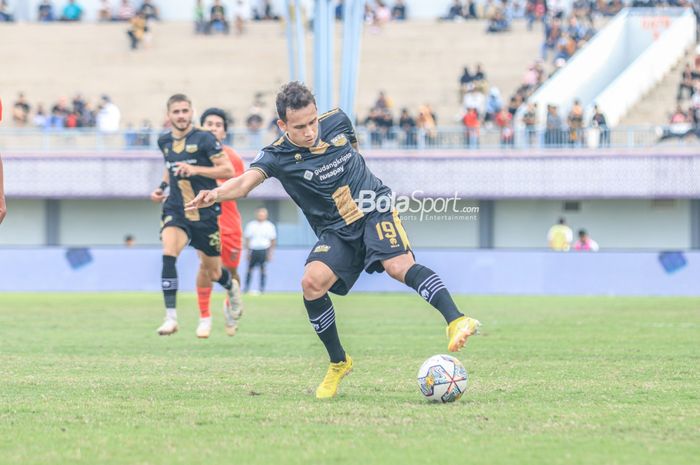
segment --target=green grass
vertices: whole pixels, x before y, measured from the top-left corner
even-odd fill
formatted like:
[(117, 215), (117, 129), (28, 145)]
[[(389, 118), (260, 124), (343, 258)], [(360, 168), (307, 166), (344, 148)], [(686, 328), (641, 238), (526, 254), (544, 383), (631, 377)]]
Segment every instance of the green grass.
[(210, 340), (195, 339), (196, 308), (193, 294), (180, 296), (180, 333), (168, 338), (154, 334), (162, 316), (160, 295), (155, 294), (0, 294), (0, 464), (321, 464), (612, 464), (697, 464), (700, 456), (700, 305), (699, 299), (459, 297), (458, 304), (483, 322), (484, 333), (459, 354), (471, 377), (467, 394), (455, 404), (436, 405), (423, 402), (414, 375), (425, 358), (447, 350), (441, 317), (415, 295), (359, 295), (335, 299), (341, 338), (357, 364), (337, 398), (323, 403), (312, 396), (327, 367), (324, 350), (308, 323), (299, 295), (272, 295), (249, 298), (238, 336), (227, 338), (218, 310), (215, 314), (215, 330)]

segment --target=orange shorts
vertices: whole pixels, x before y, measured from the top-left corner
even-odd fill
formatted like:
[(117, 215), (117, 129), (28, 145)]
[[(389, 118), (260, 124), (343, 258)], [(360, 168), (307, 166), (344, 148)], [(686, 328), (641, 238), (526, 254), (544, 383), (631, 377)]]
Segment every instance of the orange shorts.
[(239, 267), (242, 245), (241, 234), (221, 234), (221, 258), (223, 266), (227, 268), (235, 268)]

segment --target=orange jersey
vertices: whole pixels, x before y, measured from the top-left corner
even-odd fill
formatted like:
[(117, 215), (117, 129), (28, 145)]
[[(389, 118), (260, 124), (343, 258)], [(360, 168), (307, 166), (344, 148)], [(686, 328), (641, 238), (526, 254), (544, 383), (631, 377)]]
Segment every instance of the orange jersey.
[[(221, 203), (221, 214), (219, 217), (219, 226), (221, 234), (225, 234), (242, 235), (242, 229), (241, 218), (235, 201), (226, 201)], [(234, 177), (240, 176), (245, 170), (244, 164), (240, 156), (230, 147), (224, 145), (223, 149), (225, 153), (229, 158), (234, 168)], [(218, 179), (217, 181), (220, 186), (228, 179)]]

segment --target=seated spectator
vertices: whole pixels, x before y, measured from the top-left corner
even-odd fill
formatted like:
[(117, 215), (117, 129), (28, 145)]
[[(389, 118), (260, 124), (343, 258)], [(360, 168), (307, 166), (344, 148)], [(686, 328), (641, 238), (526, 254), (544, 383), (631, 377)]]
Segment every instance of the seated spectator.
[[(272, 20), (276, 21), (279, 20), (279, 16), (274, 14), (270, 0), (258, 0), (258, 6), (253, 8), (253, 20), (257, 21), (268, 20)], [(338, 6), (336, 6), (336, 20), (337, 18), (338, 10)], [(342, 1), (339, 5), (342, 12)]]
[(48, 121), (47, 128), (56, 129), (63, 129), (65, 126), (65, 121), (67, 114), (64, 115), (56, 106), (52, 110), (52, 114)]
[(465, 5), (462, 11), (463, 11), (463, 17), (466, 19), (478, 19), (476, 3), (475, 0), (467, 0)]
[(141, 6), (138, 11), (138, 12), (142, 14), (147, 21), (154, 20), (160, 20), (159, 14), (159, 10), (155, 5), (152, 0), (145, 0)]
[(221, 4), (221, 0), (214, 0), (214, 3), (210, 11), (210, 20), (207, 26), (207, 33), (218, 32), (222, 32), (225, 34), (229, 34), (229, 24), (226, 18), (225, 7)]
[(7, 1), (8, 0), (0, 0), (0, 22), (14, 22), (14, 17)]
[(32, 121), (33, 126), (42, 129), (46, 128), (48, 123), (48, 119), (45, 112), (44, 108), (42, 104), (38, 104), (36, 112)]
[(138, 12), (131, 20), (129, 29), (127, 30), (127, 34), (130, 39), (130, 45), (132, 50), (136, 50), (143, 41), (145, 36), (148, 29), (147, 21), (143, 12)]
[(53, 6), (50, 0), (42, 0), (42, 3), (38, 7), (38, 22), (50, 22), (55, 21), (55, 18)]
[(600, 249), (598, 243), (591, 238), (584, 229), (580, 229), (578, 233), (579, 238), (574, 244), (573, 249), (576, 251), (583, 251), (596, 252)]
[(98, 11), (98, 21), (103, 22), (110, 22), (112, 19), (112, 8), (110, 4), (109, 0), (101, 0), (100, 7)]
[(489, 24), (487, 30), (488, 33), (495, 33), (508, 31), (510, 28), (510, 20), (507, 16), (506, 9), (508, 8), (506, 4), (507, 0), (503, 0), (503, 5), (496, 8), (493, 13), (489, 18)]
[(233, 10), (233, 14), (234, 24), (237, 35), (242, 35), (245, 31), (245, 27), (247, 23), (251, 17), (251, 9), (247, 0), (236, 0)]
[(557, 53), (555, 57), (555, 61), (560, 60), (568, 61), (573, 55), (576, 52), (578, 45), (575, 39), (566, 32), (562, 32), (561, 36), (557, 45)]
[(205, 34), (207, 31), (207, 23), (205, 19), (205, 12), (203, 2), (203, 0), (197, 0), (195, 5), (194, 12), (194, 16), (195, 34)]
[(676, 109), (671, 115), (669, 120), (670, 124), (674, 125), (672, 124), (686, 123), (688, 119), (687, 115), (682, 109), (680, 105), (677, 105)]
[(380, 91), (377, 99), (374, 104), (373, 108), (386, 109), (391, 109), (393, 106), (393, 101), (391, 98), (387, 97), (384, 91)]
[(396, 0), (391, 10), (391, 15), (393, 20), (399, 21), (403, 21), (407, 19), (406, 12), (406, 6), (404, 0)]
[(380, 28), (382, 27), (392, 19), (391, 11), (383, 0), (376, 0), (376, 7), (374, 11), (374, 25)]
[(125, 22), (129, 21), (136, 15), (135, 8), (131, 4), (129, 0), (121, 0), (120, 6), (118, 8), (116, 14), (113, 19), (116, 21), (120, 21)]
[(464, 19), (464, 11), (463, 6), (461, 0), (454, 0), (452, 5), (450, 7), (446, 16), (439, 18), (440, 20), (447, 21), (455, 21)]
[(521, 95), (517, 93), (510, 98), (508, 106), (507, 105), (506, 109), (510, 115), (514, 117), (520, 107), (523, 103), (523, 99)]
[(480, 63), (477, 63), (475, 72), (472, 76), (472, 80), (476, 90), (482, 94), (486, 92), (487, 88), (487, 77)]
[(18, 97), (13, 106), (12, 114), (12, 118), (15, 125), (20, 126), (24, 126), (28, 123), (31, 107), (26, 98), (23, 92), (18, 93)]
[(544, 18), (546, 10), (545, 0), (527, 0), (525, 15), (527, 19), (527, 28), (529, 31), (532, 30), (533, 25), (535, 21), (540, 21)]
[(490, 89), (486, 102), (484, 118), (484, 122), (488, 122), (493, 121), (496, 116), (501, 110), (503, 107), (503, 102), (498, 88), (494, 87)]
[(553, 51), (557, 49), (561, 38), (562, 33), (560, 21), (557, 19), (552, 19), (551, 21), (545, 24), (545, 39), (542, 45), (541, 50), (542, 59), (547, 60), (548, 51), (551, 50)]
[(81, 21), (83, 12), (83, 10), (81, 6), (77, 4), (75, 0), (68, 0), (68, 4), (64, 7), (60, 21), (75, 22)]

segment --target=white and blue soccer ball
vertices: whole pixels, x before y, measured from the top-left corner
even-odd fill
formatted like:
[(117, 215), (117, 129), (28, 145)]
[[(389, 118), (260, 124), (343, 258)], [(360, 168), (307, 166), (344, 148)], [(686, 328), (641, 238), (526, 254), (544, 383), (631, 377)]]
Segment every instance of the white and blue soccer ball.
[(458, 400), (467, 389), (468, 375), (466, 369), (460, 361), (454, 357), (447, 355), (434, 355), (425, 361), (420, 368), (417, 375), (417, 379), (420, 390), (424, 397), (430, 401), (446, 403)]

